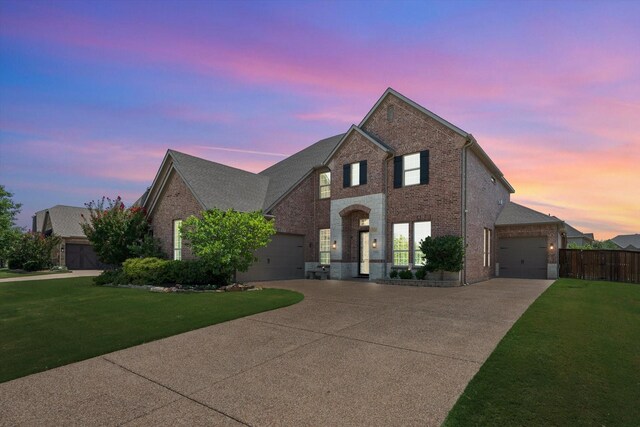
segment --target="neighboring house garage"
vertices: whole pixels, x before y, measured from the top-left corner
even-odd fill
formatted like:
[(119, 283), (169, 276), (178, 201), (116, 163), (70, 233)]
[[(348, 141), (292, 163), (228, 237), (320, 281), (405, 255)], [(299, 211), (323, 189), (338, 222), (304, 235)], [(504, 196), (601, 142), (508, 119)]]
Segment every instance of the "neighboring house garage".
[(513, 202), (509, 202), (502, 211), (496, 222), (496, 229), (498, 249), (497, 253), (496, 276), (513, 278), (554, 279), (558, 277), (558, 249), (564, 246), (565, 225), (563, 221), (554, 216), (544, 214)]
[(84, 220), (82, 216), (88, 217), (90, 211), (85, 208), (57, 205), (48, 209), (37, 212), (33, 218), (32, 230), (47, 235), (55, 235), (61, 237), (62, 243), (52, 252), (52, 260), (55, 265), (65, 266), (71, 270), (102, 269), (106, 266), (101, 263), (82, 229), (81, 224)]

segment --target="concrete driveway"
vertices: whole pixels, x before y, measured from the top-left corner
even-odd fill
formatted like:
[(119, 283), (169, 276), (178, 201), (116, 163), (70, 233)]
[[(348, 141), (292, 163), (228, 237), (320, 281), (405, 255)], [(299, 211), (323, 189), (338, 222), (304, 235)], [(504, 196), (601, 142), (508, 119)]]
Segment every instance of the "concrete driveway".
[(295, 281), (273, 282), (264, 285), (303, 292), (306, 299), (297, 305), (208, 327), (8, 382), (0, 385), (0, 424), (5, 425), (252, 425), (332, 426), (337, 425), (439, 425), (473, 376), (511, 326), (552, 281), (534, 280), (497, 279), (461, 288), (415, 288), (340, 281)]
[(0, 279), (0, 283), (8, 282), (25, 281), (32, 281), (47, 280), (69, 278), (99, 276), (102, 272), (102, 270), (74, 270), (74, 271), (63, 273), (54, 273), (50, 274), (29, 276), (8, 278)]

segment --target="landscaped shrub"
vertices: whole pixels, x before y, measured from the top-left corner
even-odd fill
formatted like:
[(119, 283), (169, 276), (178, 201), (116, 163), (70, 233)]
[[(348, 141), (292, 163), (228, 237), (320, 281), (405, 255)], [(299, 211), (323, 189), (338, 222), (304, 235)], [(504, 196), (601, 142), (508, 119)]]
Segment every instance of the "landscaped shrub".
[(209, 285), (207, 284), (222, 286), (228, 284), (226, 280), (226, 276), (213, 272), (208, 264), (201, 260), (185, 260), (183, 261), (168, 261), (165, 268), (168, 281), (171, 283), (190, 286)]
[(15, 243), (8, 258), (10, 269), (23, 269), (29, 271), (35, 271), (50, 268), (53, 264), (51, 258), (51, 253), (54, 247), (60, 243), (61, 239), (57, 236), (52, 236), (46, 237), (39, 233), (25, 233), (19, 237)]
[(409, 280), (414, 278), (413, 272), (410, 270), (401, 270), (399, 273), (399, 277), (402, 279)]
[(415, 275), (416, 279), (420, 280), (424, 280), (426, 278), (427, 272), (425, 268), (420, 268), (416, 271)]
[(105, 270), (98, 276), (93, 279), (94, 284), (100, 286), (112, 284), (113, 285), (125, 285), (129, 283), (123, 271), (119, 269), (115, 270)]
[(438, 237), (427, 237), (420, 243), (420, 248), (426, 259), (425, 269), (430, 272), (437, 271), (449, 271), (456, 272), (461, 270), (463, 266), (464, 250), (461, 236), (440, 236)]
[(389, 277), (393, 279), (397, 278), (398, 276), (398, 271), (396, 270), (391, 270), (390, 274), (389, 272)]
[(168, 276), (166, 266), (169, 261), (153, 257), (149, 257), (145, 258), (135, 258), (127, 259), (123, 264), (123, 271), (130, 284), (137, 285), (159, 285), (171, 282), (171, 280)]

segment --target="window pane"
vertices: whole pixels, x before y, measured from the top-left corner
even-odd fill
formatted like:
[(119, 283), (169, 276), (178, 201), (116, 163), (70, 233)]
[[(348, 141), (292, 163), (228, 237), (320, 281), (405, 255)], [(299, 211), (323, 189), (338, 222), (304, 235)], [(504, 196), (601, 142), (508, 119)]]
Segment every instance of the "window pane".
[(369, 226), (370, 224), (369, 220), (368, 218), (364, 218), (359, 220), (359, 226), (365, 227), (363, 226)]
[(181, 260), (182, 238), (181, 239), (180, 227), (182, 223), (182, 220), (173, 220), (173, 230), (174, 252), (174, 260)]
[(321, 229), (319, 233), (320, 251), (322, 252), (331, 250), (330, 249), (330, 229)]
[(412, 169), (419, 169), (420, 167), (420, 156), (419, 152), (414, 154), (404, 156), (404, 170), (406, 171)]
[(408, 265), (409, 263), (409, 252), (407, 251), (394, 251), (394, 260), (393, 264), (396, 265)]
[(330, 174), (332, 173), (328, 172), (322, 172), (320, 175), (320, 184), (321, 186), (330, 185), (331, 179)]
[(351, 186), (356, 186), (360, 184), (360, 162), (351, 164)]
[(328, 252), (324, 252), (320, 253), (320, 258), (319, 260), (320, 264), (330, 264), (330, 253)]
[(422, 252), (420, 249), (420, 242), (427, 237), (431, 235), (431, 221), (427, 221), (423, 222), (414, 222), (414, 264), (422, 265), (424, 262), (424, 257)]
[(420, 170), (418, 169), (419, 170), (406, 171), (404, 174), (404, 185), (406, 186), (410, 185), (419, 184), (420, 182)]
[(323, 186), (321, 187), (320, 188), (320, 198), (322, 199), (331, 197), (330, 196), (330, 186)]
[(409, 223), (401, 223), (399, 224), (393, 224), (393, 250), (409, 250)]

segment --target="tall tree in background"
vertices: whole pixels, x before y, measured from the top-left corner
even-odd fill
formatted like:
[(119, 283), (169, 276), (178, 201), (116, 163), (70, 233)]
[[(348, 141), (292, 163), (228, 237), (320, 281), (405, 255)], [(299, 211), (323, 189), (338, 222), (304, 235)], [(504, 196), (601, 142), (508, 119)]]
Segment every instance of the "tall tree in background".
[(0, 185), (0, 266), (4, 266), (10, 254), (13, 247), (19, 238), (21, 233), (21, 229), (15, 225), (16, 217), (20, 212), (22, 204), (16, 203), (12, 200), (13, 194), (7, 191), (3, 185)]

